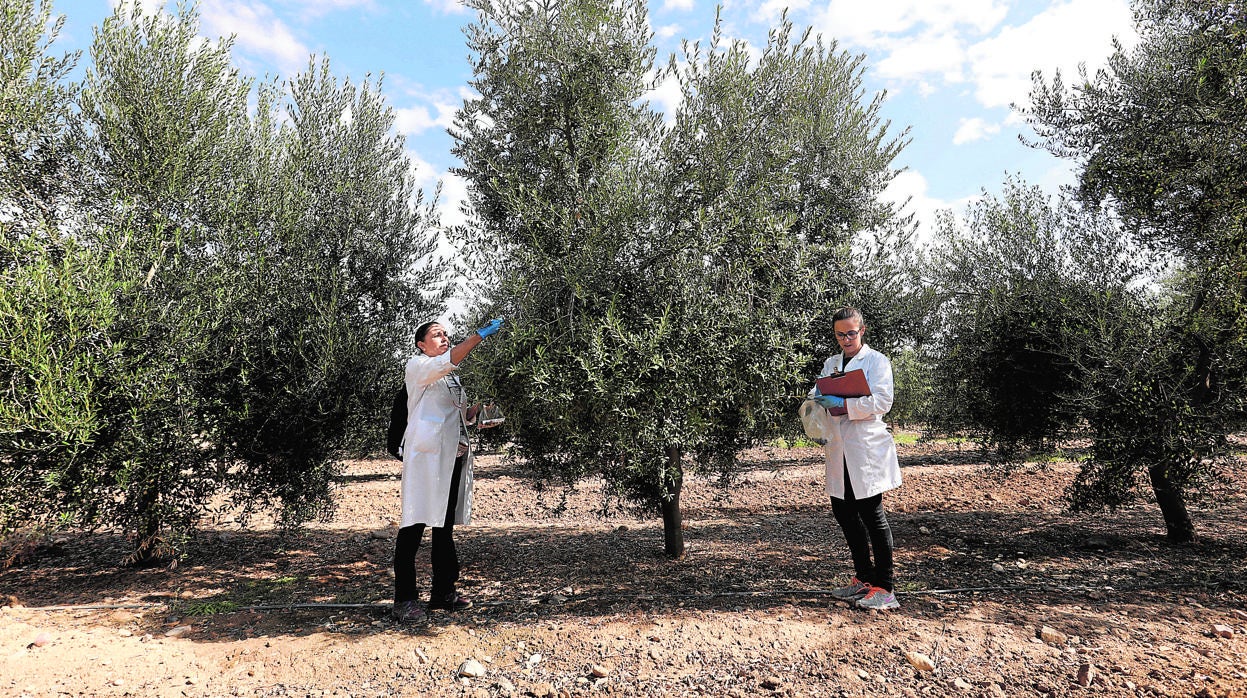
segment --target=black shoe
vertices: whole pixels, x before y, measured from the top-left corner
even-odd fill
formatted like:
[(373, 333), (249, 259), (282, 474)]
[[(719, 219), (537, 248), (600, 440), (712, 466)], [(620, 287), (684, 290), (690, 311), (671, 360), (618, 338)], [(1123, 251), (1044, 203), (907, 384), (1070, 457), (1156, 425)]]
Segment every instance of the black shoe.
[(394, 620), (400, 623), (411, 623), (418, 624), (427, 622), (428, 618), (425, 609), (421, 608), (415, 601), (407, 601), (394, 604), (391, 615)]
[(442, 610), (454, 612), (466, 609), (473, 606), (473, 602), (466, 597), (455, 592), (451, 592), (450, 594), (431, 600), (428, 605), (428, 610)]

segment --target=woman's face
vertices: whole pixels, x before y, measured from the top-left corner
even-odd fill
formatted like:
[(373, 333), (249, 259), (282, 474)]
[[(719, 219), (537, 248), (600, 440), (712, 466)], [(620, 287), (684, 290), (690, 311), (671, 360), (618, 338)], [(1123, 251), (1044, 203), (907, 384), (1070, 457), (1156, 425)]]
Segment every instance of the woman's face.
[(837, 341), (846, 357), (853, 357), (861, 350), (865, 327), (858, 318), (850, 318), (834, 322), (834, 330)]
[(449, 338), (444, 328), (439, 323), (434, 323), (428, 330), (424, 339), (417, 342), (418, 348), (426, 355), (432, 357), (438, 356), (449, 350), (450, 346)]

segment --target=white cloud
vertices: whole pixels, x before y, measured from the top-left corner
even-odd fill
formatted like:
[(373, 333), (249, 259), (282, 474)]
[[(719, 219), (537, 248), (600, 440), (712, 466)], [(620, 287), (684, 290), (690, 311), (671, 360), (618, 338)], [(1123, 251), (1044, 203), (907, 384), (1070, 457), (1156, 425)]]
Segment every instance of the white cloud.
[(431, 6), (445, 14), (466, 14), (468, 9), (461, 0), (424, 0), (425, 4)]
[(792, 17), (810, 6), (810, 0), (765, 0), (754, 13), (754, 20), (771, 25), (775, 24), (785, 9), (789, 11), (787, 16)]
[(1001, 128), (1000, 124), (991, 124), (978, 117), (972, 118), (961, 118), (959, 127), (953, 137), (953, 145), (959, 145), (985, 139), (1000, 132)]
[(876, 48), (890, 37), (908, 34), (916, 30), (924, 33), (945, 34), (959, 27), (967, 28), (979, 34), (986, 33), (1004, 19), (1008, 5), (1002, 0), (875, 0), (869, 3), (858, 0), (831, 0), (812, 23), (826, 36), (869, 48)]
[(298, 16), (310, 18), (319, 17), (332, 12), (356, 8), (377, 9), (374, 0), (282, 0), (283, 5), (294, 8)]
[(419, 106), (395, 109), (395, 128), (400, 132), (409, 136), (418, 135), (432, 128), (444, 129), (451, 126), (456, 112), (461, 105), (458, 103), (436, 100), (431, 104), (436, 116), (425, 106)]
[(415, 179), (415, 183), (418, 188), (426, 192), (426, 195), (430, 195), (437, 183), (439, 171), (415, 152), (408, 149), (407, 153), (411, 167), (411, 172)]
[(933, 239), (938, 213), (957, 207), (963, 207), (968, 202), (974, 200), (977, 196), (968, 197), (951, 202), (928, 196), (928, 184), (926, 178), (918, 172), (911, 169), (900, 173), (891, 181), (881, 197), (885, 201), (903, 205), (901, 214), (914, 214), (918, 227), (917, 237), (921, 241), (929, 241)]
[(678, 80), (674, 75), (667, 73), (659, 84), (649, 92), (643, 95), (643, 99), (649, 101), (653, 106), (664, 114), (664, 120), (669, 123), (673, 121), (677, 110), (683, 101), (683, 95)]
[(867, 4), (856, 0), (831, 0), (824, 10), (813, 17), (813, 24), (823, 34), (867, 50), (879, 75), (897, 86), (915, 82), (923, 93), (930, 93), (930, 84), (945, 85), (971, 81), (976, 99), (984, 107), (1001, 107), (1027, 101), (1031, 87), (1031, 73), (1038, 69), (1051, 76), (1057, 68), (1067, 75), (1076, 74), (1078, 63), (1085, 62), (1090, 70), (1102, 66), (1111, 49), (1111, 37), (1118, 36), (1127, 47), (1136, 42), (1128, 0), (1050, 0), (1042, 11), (1020, 25), (1002, 25), (1008, 10), (1005, 0), (876, 0)]
[(1090, 71), (1102, 66), (1111, 51), (1111, 37), (1116, 34), (1128, 47), (1137, 41), (1127, 0), (1069, 0), (1053, 5), (1022, 25), (1006, 27), (996, 34), (968, 48), (969, 72), (976, 87), (975, 96), (983, 106), (994, 107), (1028, 103), (1032, 71), (1041, 70), (1049, 77), (1059, 68), (1065, 75), (1075, 75), (1079, 62), (1085, 62)]
[(464, 178), (449, 172), (443, 172), (441, 176), (442, 187), (439, 205), (443, 227), (450, 227), (464, 224), (467, 220), (462, 210), (463, 205), (468, 199), (468, 182)]
[(890, 51), (887, 56), (877, 63), (876, 68), (881, 76), (903, 80), (914, 76), (932, 74), (940, 75), (945, 82), (960, 82), (963, 78), (962, 66), (965, 60), (965, 49), (955, 35), (950, 33), (928, 33), (917, 37), (887, 41)]
[(680, 25), (676, 24), (671, 24), (658, 27), (654, 31), (656, 36), (661, 39), (668, 39), (677, 35), (681, 29)]
[(661, 11), (666, 12), (675, 10), (688, 12), (694, 9), (694, 0), (664, 0)]
[(311, 50), (299, 41), (281, 20), (277, 18), (269, 7), (260, 3), (250, 3), (238, 0), (205, 0), (201, 5), (203, 30), (208, 34), (225, 36), (236, 35), (236, 46), (250, 54), (267, 58), (284, 74), (292, 75), (306, 69)]

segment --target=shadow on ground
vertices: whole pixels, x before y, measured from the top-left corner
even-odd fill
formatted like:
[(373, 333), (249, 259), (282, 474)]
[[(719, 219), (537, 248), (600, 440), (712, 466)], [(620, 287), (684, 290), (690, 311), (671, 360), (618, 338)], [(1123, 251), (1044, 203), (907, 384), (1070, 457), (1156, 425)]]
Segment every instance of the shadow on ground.
[[(624, 526), (601, 520), (481, 524), (457, 531), (464, 574), (462, 585), (478, 606), (459, 618), (485, 625), (545, 618), (601, 616), (632, 612), (676, 615), (697, 609), (726, 613), (782, 607), (826, 607), (833, 602), (826, 593), (846, 577), (847, 551), (825, 505), (768, 506), (765, 511), (704, 501), (686, 521), (687, 556), (677, 562), (662, 557), (660, 523), (630, 519)], [(1126, 508), (1111, 516), (1075, 516), (1061, 511), (912, 510), (890, 514), (897, 545), (898, 591), (909, 615), (937, 619), (963, 615), (966, 605), (985, 599), (1017, 602), (993, 605), (1001, 620), (1012, 621), (1010, 608), (1111, 603), (1130, 605), (1137, 616), (1169, 617), (1180, 602), (1209, 604), (1247, 594), (1247, 504), (1240, 498), (1201, 512), (1202, 539), (1192, 546), (1171, 546), (1158, 534), (1164, 528), (1152, 506)], [(195, 623), (197, 642), (324, 632), (366, 633), (393, 630), (387, 614), (393, 541), (366, 530), (313, 530), (289, 537), (270, 532), (202, 530), (191, 545), (189, 558), (174, 568), (117, 568), (129, 548), (126, 539), (109, 533), (86, 535), (44, 548), (27, 564), (0, 572), (0, 588), (26, 606), (134, 606), (154, 635), (180, 623)], [(427, 567), (427, 546), (418, 561), (423, 576)], [(1078, 613), (1062, 611), (1076, 628)]]

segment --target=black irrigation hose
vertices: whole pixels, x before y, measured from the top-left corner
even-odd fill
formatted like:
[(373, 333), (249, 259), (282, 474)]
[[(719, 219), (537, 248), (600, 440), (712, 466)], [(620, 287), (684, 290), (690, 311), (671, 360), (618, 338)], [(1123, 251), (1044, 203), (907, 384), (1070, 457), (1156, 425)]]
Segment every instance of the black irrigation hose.
[[(568, 598), (554, 605), (600, 601), (617, 601), (630, 600), (651, 601), (665, 599), (707, 599), (733, 597), (761, 598), (795, 596), (825, 596), (833, 594), (831, 589), (785, 589), (766, 591), (735, 591), (706, 593), (603, 595)], [(1143, 586), (1126, 589), (1114, 587), (1030, 585), (1008, 585), (905, 591), (895, 591), (896, 596), (930, 596), (988, 592), (1049, 591), (1074, 592), (1135, 592), (1170, 588), (1159, 586)], [(364, 603), (293, 603), (242, 606), (209, 615), (246, 612), (343, 609), (366, 609), (376, 611), (389, 610), (390, 604)], [(179, 602), (169, 603), (65, 605), (17, 608), (44, 611), (76, 611), (169, 608)], [(526, 604), (541, 605), (541, 598), (533, 598), (518, 602), (478, 602), (478, 606), (497, 607)]]

